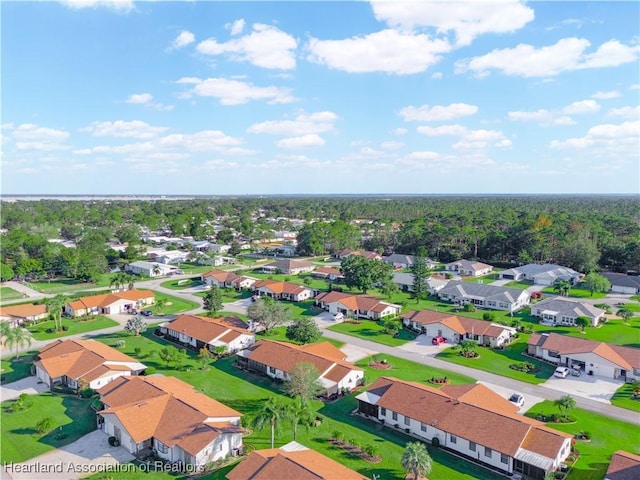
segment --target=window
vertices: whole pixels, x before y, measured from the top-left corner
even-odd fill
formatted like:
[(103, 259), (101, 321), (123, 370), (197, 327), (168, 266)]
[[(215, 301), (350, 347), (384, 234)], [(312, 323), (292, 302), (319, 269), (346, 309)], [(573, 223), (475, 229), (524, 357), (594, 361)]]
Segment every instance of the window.
[(155, 442), (157, 451), (160, 453), (166, 454), (168, 451), (168, 447), (164, 444), (156, 439)]
[(392, 415), (392, 419), (397, 421), (398, 420), (398, 416), (397, 412), (393, 412)]
[(276, 373), (276, 369), (275, 368), (270, 366), (269, 369), (269, 373), (275, 374)]
[(475, 452), (476, 450), (476, 443), (471, 441), (469, 441), (469, 450)]
[(501, 463), (506, 464), (508, 464), (508, 461), (509, 457), (507, 455), (503, 454), (501, 454)]
[(454, 435), (450, 434), (450, 441), (452, 444), (456, 444), (457, 442), (457, 437)]
[(404, 418), (404, 424), (408, 426), (410, 425), (410, 419), (411, 421), (410, 417), (406, 416)]
[(485, 448), (484, 455), (489, 458), (493, 457), (492, 456), (492, 450), (490, 448), (486, 447)]
[(425, 423), (421, 423), (421, 430), (422, 432), (426, 432), (427, 430), (427, 425)]
[(382, 407), (381, 406), (380, 413), (381, 415), (385, 417), (386, 417), (387, 413), (386, 408)]

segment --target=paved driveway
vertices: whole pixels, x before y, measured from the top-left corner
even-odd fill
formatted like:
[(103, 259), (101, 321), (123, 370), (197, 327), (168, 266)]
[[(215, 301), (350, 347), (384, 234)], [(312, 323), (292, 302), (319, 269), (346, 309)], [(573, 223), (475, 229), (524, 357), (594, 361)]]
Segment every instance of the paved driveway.
[(371, 350), (355, 345), (347, 344), (339, 349), (347, 355), (346, 361), (354, 363), (366, 357), (374, 355), (379, 352)]
[(525, 402), (523, 406), (519, 408), (518, 413), (522, 414), (524, 413), (536, 404), (543, 401), (544, 398), (535, 395), (520, 391), (516, 391), (507, 387), (502, 386), (489, 382), (479, 381), (476, 383), (482, 384), (489, 388), (503, 397), (508, 400), (513, 393), (518, 393), (522, 394), (525, 399)]
[(399, 349), (414, 353), (431, 357), (434, 357), (445, 349), (450, 347), (453, 344), (446, 343), (438, 345), (433, 345), (432, 342), (433, 337), (423, 334), (418, 336), (415, 340), (406, 343), (398, 347)]
[[(122, 447), (111, 447), (108, 443), (108, 437), (99, 429), (82, 437), (75, 442), (22, 463), (18, 464), (25, 472), (10, 471), (11, 465), (3, 465), (2, 479), (25, 480), (73, 480), (88, 476), (93, 473), (104, 472), (108, 467), (129, 462), (135, 458)], [(57, 471), (38, 472), (38, 466), (41, 471), (43, 465), (53, 465)], [(128, 465), (122, 467), (125, 473)]]
[(18, 398), (23, 393), (31, 395), (43, 392), (48, 391), (47, 385), (43, 383), (38, 383), (36, 376), (31, 376), (11, 383), (2, 385), (0, 388), (0, 399), (3, 401), (12, 400)]
[(568, 394), (588, 398), (603, 403), (610, 404), (610, 400), (613, 395), (624, 383), (623, 381), (603, 378), (602, 377), (590, 376), (583, 373), (580, 377), (569, 376), (565, 378), (552, 377), (540, 385), (545, 387), (564, 392)]

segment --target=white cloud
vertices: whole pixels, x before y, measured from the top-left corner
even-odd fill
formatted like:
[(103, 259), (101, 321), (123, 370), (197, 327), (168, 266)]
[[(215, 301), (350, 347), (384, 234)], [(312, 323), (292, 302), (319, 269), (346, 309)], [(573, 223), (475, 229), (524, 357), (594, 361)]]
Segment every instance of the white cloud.
[(461, 103), (455, 103), (447, 106), (433, 106), (425, 105), (418, 107), (411, 106), (405, 107), (400, 110), (399, 115), (403, 117), (405, 121), (446, 121), (476, 114), (478, 110), (478, 106)]
[(391, 133), (398, 136), (403, 136), (407, 134), (408, 132), (409, 131), (405, 128), (395, 128)]
[(29, 150), (46, 151), (63, 150), (69, 148), (64, 143), (69, 139), (70, 135), (67, 131), (38, 126), (34, 124), (22, 124), (16, 127), (2, 126), (11, 132), (11, 136), (18, 150)]
[(282, 104), (295, 102), (295, 98), (292, 97), (288, 88), (281, 88), (273, 86), (264, 87), (256, 86), (251, 83), (221, 78), (215, 78), (201, 79), (190, 77), (185, 77), (178, 80), (176, 83), (181, 84), (190, 84), (195, 86), (191, 89), (181, 94), (181, 98), (190, 98), (194, 95), (205, 97), (211, 97), (219, 99), (220, 104), (225, 105), (233, 105), (244, 104), (254, 100), (266, 100), (271, 104)]
[(584, 100), (575, 102), (563, 108), (563, 113), (571, 115), (575, 114), (594, 113), (600, 110), (600, 105), (594, 100)]
[(295, 38), (273, 26), (262, 24), (254, 24), (252, 33), (220, 44), (215, 38), (208, 39), (198, 44), (197, 51), (207, 55), (216, 55), (227, 54), (233, 61), (248, 62), (262, 68), (286, 70), (294, 69), (296, 65), (295, 54), (297, 43)]
[(395, 141), (385, 141), (380, 144), (380, 148), (387, 150), (393, 150), (401, 148), (405, 145), (403, 142)]
[(464, 126), (460, 125), (443, 125), (438, 127), (424, 126), (420, 126), (416, 129), (418, 133), (431, 137), (452, 135), (453, 136), (461, 136), (465, 134), (467, 130)]
[(141, 94), (133, 94), (129, 96), (125, 103), (142, 105), (146, 107), (151, 108), (158, 110), (170, 111), (174, 109), (173, 105), (165, 105), (161, 103), (157, 102), (153, 102), (153, 96), (148, 93), (143, 93)]
[(183, 30), (174, 40), (170, 46), (170, 50), (179, 49), (189, 45), (195, 41), (195, 36), (191, 31)]
[(618, 125), (610, 124), (597, 125), (590, 128), (584, 137), (574, 138), (570, 138), (564, 141), (555, 140), (551, 142), (550, 148), (570, 148), (583, 149), (591, 147), (612, 147), (616, 148), (621, 147), (633, 147), (634, 154), (637, 158), (637, 146), (639, 142), (640, 121), (634, 121), (624, 122)]
[(317, 134), (309, 134), (305, 135), (283, 139), (276, 142), (276, 146), (283, 148), (303, 148), (321, 146), (325, 144), (325, 140)]
[(640, 90), (640, 84), (634, 84), (629, 87), (629, 90)]
[(60, 0), (60, 3), (70, 8), (77, 9), (103, 7), (115, 10), (120, 12), (127, 13), (135, 9), (133, 0)]
[(435, 79), (442, 79), (443, 77), (443, 76), (442, 72), (436, 72), (430, 76), (432, 77), (430, 78)]
[(317, 112), (308, 115), (302, 114), (297, 116), (294, 120), (268, 121), (254, 124), (249, 127), (247, 131), (251, 133), (259, 133), (279, 135), (295, 135), (299, 136), (308, 134), (328, 132), (334, 129), (334, 122), (339, 118), (335, 113), (327, 111)]
[(534, 10), (517, 1), (462, 2), (423, 1), (417, 2), (394, 2), (386, 0), (371, 2), (376, 19), (386, 22), (390, 26), (410, 30), (420, 27), (434, 27), (439, 33), (444, 34), (451, 32), (455, 34), (458, 45), (469, 45), (476, 36), (487, 33), (506, 33), (516, 31), (534, 19)]
[(490, 147), (506, 148), (512, 145), (511, 141), (507, 139), (501, 131), (480, 129), (467, 131), (462, 137), (459, 142), (453, 145), (453, 148), (458, 149), (482, 149)]
[(614, 108), (610, 109), (607, 113), (607, 116), (612, 117), (619, 117), (635, 119), (640, 117), (640, 106), (624, 106), (626, 107)]
[(231, 23), (227, 23), (225, 26), (226, 29), (230, 30), (230, 34), (234, 36), (239, 34), (243, 32), (245, 25), (245, 20), (243, 19), (239, 19)]
[(425, 34), (412, 34), (389, 29), (365, 35), (341, 40), (320, 40), (312, 37), (307, 44), (308, 54), (307, 59), (312, 62), (324, 65), (330, 68), (353, 73), (383, 72), (391, 74), (403, 75), (423, 72), (429, 67), (437, 63), (441, 58), (440, 54), (451, 51), (451, 47), (447, 41), (442, 39), (433, 39)]
[(621, 96), (621, 94), (617, 91), (610, 91), (602, 92), (604, 91), (599, 91), (592, 95), (592, 98), (602, 100), (616, 98)]
[(576, 122), (571, 117), (544, 109), (530, 112), (526, 111), (518, 111), (508, 112), (508, 118), (512, 121), (531, 121), (539, 123), (542, 126), (561, 126), (574, 125)]
[(127, 137), (143, 139), (148, 139), (156, 137), (167, 130), (167, 127), (154, 127), (142, 121), (136, 120), (128, 122), (121, 120), (116, 121), (92, 122), (89, 126), (81, 128), (80, 131), (86, 132), (98, 137), (112, 137), (123, 138)]
[(459, 61), (455, 65), (455, 73), (474, 72), (477, 76), (482, 77), (489, 75), (492, 70), (498, 70), (509, 76), (536, 77), (548, 77), (557, 75), (561, 73), (583, 69), (613, 67), (633, 62), (637, 59), (640, 47), (624, 45), (615, 40), (604, 43), (593, 53), (586, 54), (585, 51), (591, 44), (588, 40), (579, 38), (563, 38), (553, 45), (539, 48), (526, 44), (521, 44), (513, 48), (501, 49), (496, 49), (485, 55)]

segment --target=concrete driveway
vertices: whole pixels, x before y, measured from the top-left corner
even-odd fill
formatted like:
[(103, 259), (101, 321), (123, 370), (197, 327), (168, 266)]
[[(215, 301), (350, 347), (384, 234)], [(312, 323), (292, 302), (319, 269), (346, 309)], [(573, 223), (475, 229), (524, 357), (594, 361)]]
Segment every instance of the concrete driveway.
[[(108, 443), (108, 436), (99, 429), (82, 437), (73, 443), (16, 465), (13, 469), (11, 464), (2, 466), (2, 479), (25, 480), (73, 480), (85, 477), (94, 473), (103, 472), (108, 468), (118, 471), (116, 465), (129, 462), (135, 458), (122, 447), (111, 447)], [(43, 470), (43, 466), (51, 466), (55, 471), (38, 472), (38, 469)], [(129, 465), (123, 465), (120, 471), (126, 472)], [(23, 471), (17, 472), (18, 467)]]
[(525, 401), (524, 405), (518, 409), (518, 413), (522, 414), (528, 410), (536, 404), (545, 400), (544, 398), (520, 391), (516, 391), (512, 389), (492, 383), (481, 381), (476, 382), (482, 384), (489, 388), (503, 397), (508, 400), (513, 393), (519, 393), (524, 396)]
[(0, 386), (0, 399), (3, 401), (12, 400), (18, 398), (23, 393), (30, 395), (36, 394), (48, 391), (47, 385), (43, 383), (38, 383), (36, 376), (31, 376), (14, 382)]
[(433, 337), (424, 334), (420, 335), (414, 340), (402, 345), (396, 348), (410, 352), (431, 357), (434, 357), (445, 349), (451, 347), (453, 344), (446, 343), (435, 345), (431, 344)]
[(347, 344), (339, 349), (347, 355), (346, 361), (351, 362), (356, 362), (364, 358), (377, 354), (379, 352), (367, 349), (356, 345)]
[(569, 376), (565, 378), (552, 377), (540, 385), (545, 387), (564, 392), (568, 394), (588, 398), (595, 401), (610, 404), (610, 400), (613, 395), (624, 383), (623, 381), (603, 378), (602, 377), (590, 376), (583, 373), (580, 377)]

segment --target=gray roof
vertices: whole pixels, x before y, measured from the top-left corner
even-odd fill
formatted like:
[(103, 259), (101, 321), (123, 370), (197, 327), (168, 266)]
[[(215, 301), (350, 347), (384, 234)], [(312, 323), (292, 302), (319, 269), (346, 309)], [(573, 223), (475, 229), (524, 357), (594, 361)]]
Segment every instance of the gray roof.
[(581, 274), (570, 268), (553, 264), (528, 264), (503, 271), (501, 274), (523, 274), (531, 277), (540, 275), (547, 276), (551, 278), (565, 279), (569, 279), (580, 275)]
[(413, 265), (415, 260), (415, 256), (403, 254), (394, 253), (388, 256), (383, 257), (382, 261), (386, 263), (402, 263), (408, 265)]
[(484, 269), (492, 266), (481, 262), (466, 260), (467, 259), (462, 259), (446, 264), (447, 268), (450, 265), (460, 265), (463, 269), (467, 270), (471, 270), (475, 271)]
[[(413, 286), (413, 279), (414, 275), (411, 273), (393, 273), (393, 282), (400, 285), (406, 285)], [(438, 287), (446, 285), (450, 281), (448, 280), (430, 277), (427, 280), (428, 287), (432, 289)]]
[(632, 276), (623, 274), (606, 272), (601, 274), (611, 282), (612, 286), (620, 286), (625, 287), (640, 288), (640, 276)]
[(524, 295), (529, 296), (531, 295), (525, 290), (476, 283), (456, 281), (450, 281), (447, 285), (440, 290), (438, 294), (452, 294), (458, 296), (469, 296), (512, 303)]
[(571, 316), (585, 316), (591, 318), (595, 318), (605, 313), (604, 310), (595, 307), (589, 304), (559, 297), (551, 297), (537, 303), (535, 306), (542, 309), (556, 312), (562, 315)]
[(276, 261), (270, 263), (264, 266), (279, 268), (278, 269), (282, 270), (289, 270), (294, 269), (312, 267), (316, 266), (311, 262), (303, 260), (285, 259), (279, 259)]

